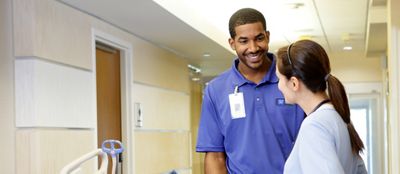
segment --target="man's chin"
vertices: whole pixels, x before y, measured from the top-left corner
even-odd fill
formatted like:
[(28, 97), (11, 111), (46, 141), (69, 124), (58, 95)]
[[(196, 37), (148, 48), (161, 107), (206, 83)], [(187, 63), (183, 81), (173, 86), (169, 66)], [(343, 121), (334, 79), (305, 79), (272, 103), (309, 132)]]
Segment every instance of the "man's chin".
[(262, 61), (255, 63), (248, 63), (248, 64), (251, 68), (255, 70), (259, 70), (262, 66)]

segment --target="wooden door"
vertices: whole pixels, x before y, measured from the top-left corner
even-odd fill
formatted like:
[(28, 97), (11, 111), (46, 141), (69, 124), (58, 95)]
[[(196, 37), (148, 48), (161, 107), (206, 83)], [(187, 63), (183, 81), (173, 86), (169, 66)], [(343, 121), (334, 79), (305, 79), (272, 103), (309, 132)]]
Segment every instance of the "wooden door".
[[(97, 121), (98, 147), (101, 147), (103, 141), (109, 139), (113, 139), (118, 140), (122, 142), (121, 133), (121, 94), (120, 71), (120, 54), (119, 50), (98, 45), (96, 48), (96, 75), (97, 97)], [(111, 157), (109, 157), (108, 173), (111, 174), (112, 164)], [(117, 170), (122, 171), (122, 167)], [(117, 163), (119, 160), (117, 158)]]

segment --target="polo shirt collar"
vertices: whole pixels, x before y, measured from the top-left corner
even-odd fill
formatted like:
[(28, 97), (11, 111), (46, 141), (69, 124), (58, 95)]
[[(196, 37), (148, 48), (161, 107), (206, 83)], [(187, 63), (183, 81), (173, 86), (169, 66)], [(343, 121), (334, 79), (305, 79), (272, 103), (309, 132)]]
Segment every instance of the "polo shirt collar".
[[(273, 61), (267, 73), (259, 85), (266, 83), (277, 83), (278, 81), (278, 79), (275, 73), (276, 65), (275, 67), (276, 62), (276, 58), (273, 54), (269, 53), (267, 53), (267, 58), (268, 58)], [(231, 68), (233, 73), (232, 78), (233, 76), (232, 82), (234, 83), (235, 87), (236, 85), (240, 87), (241, 86), (247, 83), (254, 83), (246, 79), (238, 70), (239, 59), (237, 57), (233, 62), (233, 64)]]

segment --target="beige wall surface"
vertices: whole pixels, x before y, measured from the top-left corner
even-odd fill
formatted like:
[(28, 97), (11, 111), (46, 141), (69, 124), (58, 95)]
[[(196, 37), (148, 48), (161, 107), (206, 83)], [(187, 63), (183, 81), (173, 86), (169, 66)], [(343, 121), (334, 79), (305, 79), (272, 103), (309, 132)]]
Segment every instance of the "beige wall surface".
[[(190, 113), (189, 96), (190, 90), (187, 64), (186, 60), (172, 53), (98, 19), (56, 1), (50, 0), (34, 0), (30, 1), (20, 0), (9, 1), (9, 9), (0, 11), (4, 13), (8, 11), (10, 15), (1, 15), (2, 24), (6, 22), (10, 30), (12, 26), (11, 20), (3, 22), (4, 16), (8, 20), (13, 19), (14, 37), (13, 41), (9, 38), (7, 44), (14, 43), (14, 53), (16, 59), (27, 57), (35, 57), (55, 63), (70, 65), (76, 67), (91, 70), (93, 66), (92, 31), (96, 30), (132, 45), (132, 57), (133, 83), (141, 85), (141, 91), (131, 91), (135, 93), (140, 93), (150, 106), (157, 104), (161, 106), (175, 106), (171, 108), (148, 108), (151, 109), (162, 109), (159, 111), (168, 111), (172, 117), (178, 121), (162, 122), (158, 119), (150, 120), (150, 125), (156, 125), (150, 129), (159, 129), (161, 130), (148, 132), (134, 131), (130, 139), (134, 144), (139, 143), (133, 146), (139, 153), (133, 152), (136, 158), (133, 162), (137, 162), (142, 165), (134, 168), (158, 165), (164, 171), (180, 168), (184, 173), (191, 173), (190, 155), (190, 126), (189, 117)], [(7, 117), (0, 117), (5, 120), (6, 127), (1, 129), (6, 131), (12, 147), (17, 147), (17, 151), (11, 151), (8, 159), (17, 158), (18, 163), (9, 162), (9, 173), (14, 173), (14, 166), (19, 169), (18, 173), (29, 173), (30, 168), (32, 173), (56, 173), (65, 162), (73, 158), (63, 153), (67, 146), (69, 151), (79, 150), (78, 144), (68, 145), (68, 142), (79, 142), (84, 141), (85, 145), (81, 152), (89, 151), (91, 146), (95, 147), (95, 138), (92, 138), (94, 132), (87, 130), (91, 133), (74, 134), (74, 129), (50, 128), (44, 130), (35, 127), (28, 131), (24, 129), (17, 129), (17, 135), (12, 134), (15, 130), (13, 107), (13, 58), (11, 54), (8, 60), (2, 60), (1, 69), (2, 73), (0, 77), (7, 84), (1, 92), (5, 94), (8, 103), (0, 107), (8, 107), (1, 112), (10, 112)], [(144, 165), (142, 159), (148, 159), (148, 154), (144, 152), (159, 152), (153, 155), (163, 154), (162, 162), (154, 164), (148, 161)], [(1, 27), (0, 32), (10, 36), (12, 32), (6, 31)], [(50, 155), (58, 153), (65, 156), (59, 159)], [(49, 146), (45, 143), (55, 143), (56, 147)], [(13, 9), (14, 18), (11, 18), (11, 9)], [(1, 50), (1, 55), (8, 53)], [(39, 153), (47, 155), (34, 156)], [(180, 111), (173, 114), (174, 109)], [(151, 96), (149, 101), (145, 96)], [(18, 140), (14, 145), (16, 136)], [(13, 8), (10, 7), (13, 1)], [(164, 129), (168, 129), (166, 134)]]
[(174, 54), (166, 50), (151, 44), (128, 33), (122, 31), (117, 28), (95, 18), (57, 2), (52, 2), (48, 0), (37, 0), (33, 1), (17, 0), (14, 3), (14, 17), (15, 56), (19, 57), (28, 56), (33, 56), (87, 69), (92, 69), (92, 51), (91, 47), (92, 37), (91, 33), (93, 28), (124, 40), (132, 44), (133, 52), (133, 74), (135, 81), (156, 86), (159, 86), (189, 93), (188, 74), (187, 63), (185, 59)]
[(187, 66), (187, 60), (159, 47), (141, 39), (130, 34), (122, 31), (102, 21), (92, 18), (92, 27), (100, 31), (105, 32), (118, 38), (124, 38), (124, 40), (132, 44), (132, 54), (133, 59), (132, 63), (133, 71), (133, 78), (135, 82), (151, 86), (156, 86), (162, 88), (189, 93), (189, 72)]
[(190, 124), (189, 126), (190, 119), (190, 95), (180, 92), (153, 87), (148, 86), (144, 85), (136, 84), (135, 83), (133, 92), (135, 103), (140, 103), (141, 107), (141, 111), (143, 119), (143, 124), (142, 129), (172, 130), (181, 130), (190, 131)]
[(91, 69), (91, 41), (90, 18), (82, 14), (71, 8), (67, 8), (63, 4), (46, 0), (24, 1), (26, 0), (15, 0), (13, 5), (14, 13), (14, 28), (15, 50), (15, 56), (33, 56), (87, 69)]
[(329, 55), (330, 59), (332, 74), (338, 78), (343, 82), (382, 82), (382, 74), (381, 59), (377, 57), (370, 58), (366, 58), (364, 54), (360, 53), (343, 52), (342, 54)]
[(188, 78), (189, 73), (188, 68), (181, 68), (183, 67), (187, 67), (187, 63), (184, 59), (177, 56), (165, 50), (159, 49), (154, 49), (154, 46), (147, 44), (143, 44), (139, 45), (134, 45), (133, 53), (135, 58), (133, 63), (141, 66), (134, 66), (134, 73), (133, 71), (135, 81), (139, 81), (148, 84), (155, 84), (163, 86), (172, 89), (182, 91), (189, 93), (189, 82), (188, 84), (189, 76)]
[[(65, 130), (57, 129), (59, 130), (49, 129), (24, 129), (17, 132), (16, 140), (17, 146), (17, 157), (16, 161), (17, 165), (16, 172), (18, 174), (51, 174), (58, 173), (64, 166), (83, 155), (92, 151), (95, 150), (93, 142), (95, 135), (93, 130)], [(87, 167), (82, 170), (85, 173), (93, 173), (94, 161), (85, 163)]]
[(193, 154), (192, 157), (192, 168), (193, 174), (200, 174), (204, 173), (204, 153), (197, 153), (196, 150), (197, 138), (198, 130), (200, 119), (201, 106), (202, 98), (202, 92), (203, 88), (202, 85), (198, 84), (199, 83), (192, 82), (191, 85), (191, 123), (192, 141), (192, 145), (191, 149)]
[(14, 71), (12, 49), (12, 0), (1, 0), (0, 3), (0, 71), (0, 143), (0, 148), (2, 151), (0, 157), (0, 173), (4, 173), (11, 174), (15, 173), (15, 133), (14, 110), (14, 79), (13, 81)]
[(400, 70), (399, 72), (400, 63), (400, 13), (399, 9), (400, 5), (400, 0), (388, 0), (387, 4), (388, 12), (388, 51), (387, 49), (388, 57), (388, 77), (389, 81), (388, 88), (389, 92), (388, 99), (388, 153), (388, 168), (389, 173), (400, 173), (400, 133), (400, 124), (399, 117), (400, 111), (399, 107), (400, 99)]
[(137, 174), (154, 174), (165, 173), (174, 170), (190, 169), (190, 151), (189, 132), (173, 132), (175, 131), (168, 132), (146, 131), (144, 132), (136, 132), (135, 137), (136, 141), (135, 150), (137, 158), (136, 161), (136, 168), (135, 170)]

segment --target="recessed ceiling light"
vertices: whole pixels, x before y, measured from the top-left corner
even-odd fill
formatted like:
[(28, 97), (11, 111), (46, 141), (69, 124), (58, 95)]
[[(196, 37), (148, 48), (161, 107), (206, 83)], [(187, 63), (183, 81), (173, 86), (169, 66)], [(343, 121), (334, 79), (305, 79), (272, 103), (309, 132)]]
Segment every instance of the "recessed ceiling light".
[(190, 64), (188, 64), (188, 68), (192, 71), (196, 73), (200, 73), (201, 71), (201, 69), (197, 67)]
[(350, 46), (346, 46), (342, 48), (344, 49), (342, 50), (348, 51), (352, 50), (352, 47)]
[(194, 77), (193, 76), (192, 81), (200, 81), (200, 78), (198, 77)]
[(311, 35), (301, 35), (301, 37), (300, 35), (298, 39), (301, 40), (310, 40), (314, 37)]
[(304, 3), (288, 3), (287, 6), (291, 9), (299, 9), (299, 8), (304, 6)]
[(204, 52), (203, 57), (210, 57), (212, 55), (209, 53), (205, 53)]
[(301, 29), (295, 30), (293, 32), (305, 33), (309, 33), (314, 32), (314, 29), (310, 28), (305, 28)]

